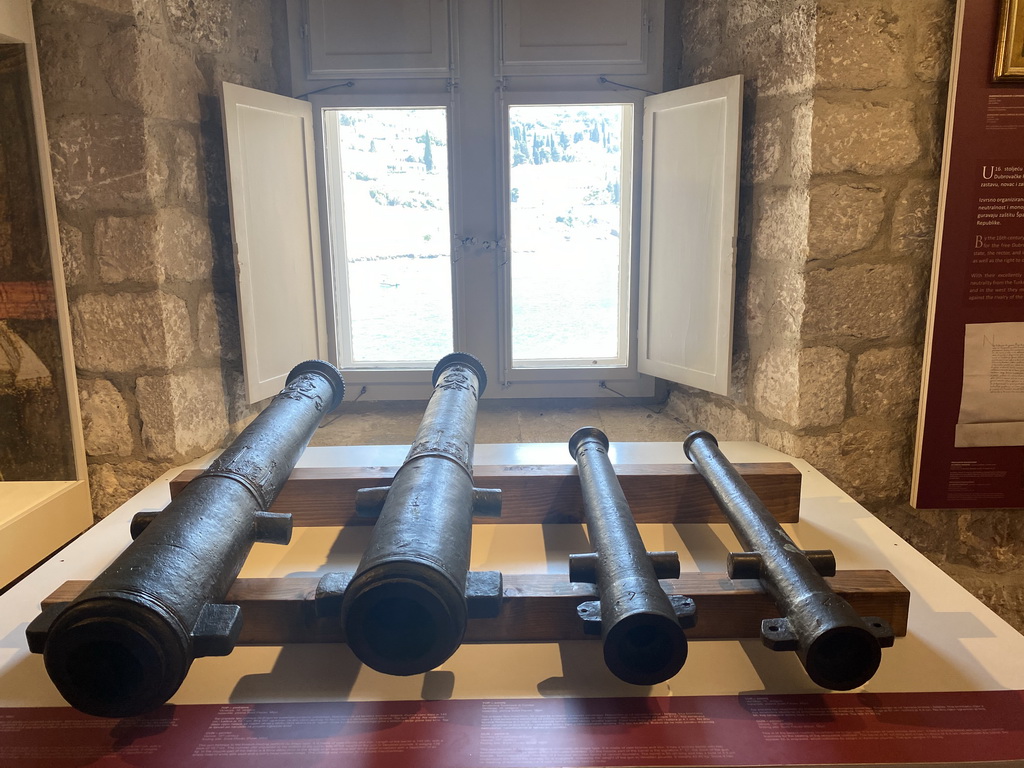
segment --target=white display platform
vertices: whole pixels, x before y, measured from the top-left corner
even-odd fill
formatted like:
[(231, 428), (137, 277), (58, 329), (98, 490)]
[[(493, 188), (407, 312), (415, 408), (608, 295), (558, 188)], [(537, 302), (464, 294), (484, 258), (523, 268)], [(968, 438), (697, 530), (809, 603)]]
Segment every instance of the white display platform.
[(88, 484), (84, 481), (70, 481), (32, 481), (0, 482), (0, 587), (6, 586), (93, 524)]
[[(562, 696), (691, 696), (748, 693), (820, 693), (791, 653), (773, 653), (755, 641), (691, 641), (688, 660), (678, 676), (647, 689), (620, 682), (603, 665), (599, 642), (524, 645), (464, 645), (445, 665), (424, 675), (392, 678), (362, 666), (344, 645), (296, 645), (281, 647), (239, 647), (228, 657), (197, 659), (172, 704), (263, 702)], [(801, 522), (784, 526), (800, 547), (811, 549), (832, 548), (840, 569), (888, 569), (911, 590), (909, 634), (884, 651), (880, 669), (863, 690), (871, 692), (921, 691), (1024, 690), (1024, 638), (812, 467), (756, 443), (722, 443), (723, 452), (734, 462), (790, 461), (803, 472)], [(181, 468), (170, 471), (0, 597), (0, 707), (60, 706), (65, 704), (46, 676), (41, 657), (28, 653), (24, 633), (43, 599), (65, 581), (94, 578), (129, 542), (129, 521), (138, 510), (162, 508), (169, 500), (168, 482)], [(581, 525), (476, 525), (474, 533), (471, 568), (509, 573), (565, 573), (569, 554), (588, 550)], [(296, 529), (289, 547), (257, 543), (240, 576), (304, 576), (354, 569), (372, 529), (364, 527)], [(652, 550), (679, 550), (683, 571), (724, 572), (726, 553), (740, 548), (727, 524), (641, 525), (646, 546)], [(408, 446), (308, 448), (298, 466), (398, 466)], [(477, 445), (474, 460), (477, 465), (573, 464), (564, 444)], [(679, 443), (625, 443), (611, 446), (613, 463), (687, 464)], [(203, 466), (212, 456), (188, 466)]]

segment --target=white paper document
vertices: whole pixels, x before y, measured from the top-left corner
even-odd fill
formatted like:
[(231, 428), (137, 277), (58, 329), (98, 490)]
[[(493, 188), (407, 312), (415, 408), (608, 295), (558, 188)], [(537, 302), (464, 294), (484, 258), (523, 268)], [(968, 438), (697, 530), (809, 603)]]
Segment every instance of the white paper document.
[(959, 416), (955, 434), (955, 447), (1024, 446), (1024, 322), (968, 324), (965, 329), (963, 384)]

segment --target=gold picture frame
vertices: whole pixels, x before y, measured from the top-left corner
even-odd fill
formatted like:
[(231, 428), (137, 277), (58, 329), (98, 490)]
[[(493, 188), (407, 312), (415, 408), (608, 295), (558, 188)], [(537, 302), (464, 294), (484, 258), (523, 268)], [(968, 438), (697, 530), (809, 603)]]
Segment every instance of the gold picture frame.
[(998, 82), (1024, 82), (1024, 0), (1003, 0), (997, 41), (994, 80)]

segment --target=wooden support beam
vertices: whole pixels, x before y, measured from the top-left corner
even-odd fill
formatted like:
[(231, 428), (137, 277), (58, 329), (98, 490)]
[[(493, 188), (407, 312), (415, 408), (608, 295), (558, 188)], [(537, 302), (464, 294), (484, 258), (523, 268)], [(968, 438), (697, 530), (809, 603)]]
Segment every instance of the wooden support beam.
[[(584, 522), (578, 474), (575, 465), (545, 465), (541, 466), (477, 466), (474, 471), (474, 485), (483, 488), (500, 488), (502, 492), (502, 513), (500, 517), (478, 517), (477, 523), (552, 524)], [(637, 523), (727, 523), (704, 480), (689, 463), (676, 465), (619, 465), (615, 471)], [(398, 467), (363, 467), (359, 468), (296, 468), (272, 508), (273, 512), (293, 514), (294, 526), (305, 527), (373, 524), (374, 518), (357, 517), (355, 513), (355, 492), (363, 488), (389, 485)], [(772, 514), (781, 522), (798, 522), (801, 472), (789, 463), (739, 463), (737, 469)], [(197, 469), (181, 472), (170, 484), (172, 497), (202, 471)]]
[[(592, 585), (570, 583), (565, 574), (505, 575), (501, 611), (497, 617), (469, 619), (466, 643), (552, 642), (587, 639), (575, 610), (579, 603), (597, 598)], [(238, 579), (225, 601), (241, 606), (244, 621), (239, 642), (244, 645), (280, 645), (294, 643), (344, 642), (343, 630), (337, 618), (315, 618), (314, 603), (318, 577)], [(686, 633), (690, 639), (738, 639), (759, 637), (761, 619), (779, 616), (773, 602), (756, 580), (730, 580), (725, 573), (683, 573), (680, 579), (662, 581), (669, 595), (689, 595), (697, 605), (697, 626)], [(890, 572), (882, 570), (844, 570), (826, 581), (863, 616), (878, 616), (890, 623), (897, 636), (906, 636), (910, 593)], [(87, 585), (86, 581), (67, 582), (44, 601), (43, 605), (73, 600)]]

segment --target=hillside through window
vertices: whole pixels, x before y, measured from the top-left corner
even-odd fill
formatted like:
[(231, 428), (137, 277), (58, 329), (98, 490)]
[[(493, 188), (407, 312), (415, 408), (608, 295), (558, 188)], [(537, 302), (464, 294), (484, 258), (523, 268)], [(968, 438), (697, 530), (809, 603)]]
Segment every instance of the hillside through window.
[(334, 249), (336, 270), (344, 270), (349, 320), (342, 327), (341, 334), (348, 365), (427, 364), (453, 351), (452, 290), (447, 109), (441, 108), (364, 108), (324, 110), (325, 135), (334, 138), (328, 153), (340, 193), (329, 199), (333, 240), (343, 247)]
[(626, 328), (628, 300), (630, 163), (623, 147), (632, 118), (631, 105), (601, 104), (597, 105), (526, 105), (509, 107), (509, 181), (512, 354), (514, 367), (575, 364), (625, 365), (627, 350)]

